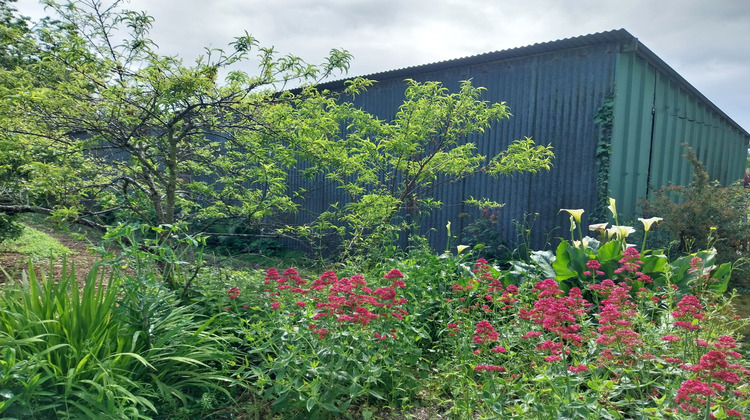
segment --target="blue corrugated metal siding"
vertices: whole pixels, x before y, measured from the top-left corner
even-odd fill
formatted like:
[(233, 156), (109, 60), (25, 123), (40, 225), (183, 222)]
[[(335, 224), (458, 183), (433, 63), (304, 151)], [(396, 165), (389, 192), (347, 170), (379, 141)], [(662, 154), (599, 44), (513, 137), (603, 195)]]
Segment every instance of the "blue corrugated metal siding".
[[(597, 168), (593, 159), (599, 132), (592, 119), (612, 87), (619, 44), (603, 43), (587, 46), (459, 67), (430, 68), (430, 72), (412, 73), (398, 78), (382, 79), (366, 93), (355, 98), (354, 104), (383, 119), (391, 120), (403, 99), (406, 77), (421, 81), (439, 81), (452, 91), (456, 91), (462, 80), (471, 79), (474, 86), (487, 87), (483, 99), (492, 102), (506, 101), (514, 117), (498, 123), (484, 133), (467, 139), (476, 144), (479, 153), (490, 157), (504, 150), (511, 141), (529, 136), (541, 144), (552, 143), (556, 156), (552, 170), (535, 175), (521, 174), (497, 178), (481, 175), (450, 185), (443, 185), (435, 190), (434, 198), (442, 202), (443, 206), (421, 221), (422, 231), (429, 234), (431, 245), (441, 251), (447, 240), (445, 225), (451, 220), (454, 235), (479, 215), (479, 211), (462, 203), (471, 196), (481, 197), (507, 204), (499, 213), (498, 227), (511, 244), (516, 240), (513, 222), (522, 219), (525, 213), (540, 213), (532, 238), (533, 245), (541, 247), (548, 233), (558, 226), (567, 226), (567, 217), (558, 213), (560, 208), (578, 208), (593, 209), (596, 203), (596, 186)], [(330, 186), (318, 184), (328, 202), (345, 199)], [(311, 194), (302, 206), (320, 211), (321, 195)], [(556, 231), (555, 236), (561, 236), (566, 232)]]

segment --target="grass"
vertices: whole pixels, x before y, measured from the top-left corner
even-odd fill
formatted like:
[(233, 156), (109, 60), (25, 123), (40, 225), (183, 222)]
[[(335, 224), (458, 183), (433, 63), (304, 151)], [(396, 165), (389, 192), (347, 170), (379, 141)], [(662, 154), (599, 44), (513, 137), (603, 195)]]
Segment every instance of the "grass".
[(61, 244), (58, 240), (47, 234), (34, 228), (25, 225), (21, 236), (13, 240), (7, 241), (0, 244), (0, 252), (12, 252), (30, 256), (35, 261), (46, 259), (56, 259), (74, 253), (71, 249)]

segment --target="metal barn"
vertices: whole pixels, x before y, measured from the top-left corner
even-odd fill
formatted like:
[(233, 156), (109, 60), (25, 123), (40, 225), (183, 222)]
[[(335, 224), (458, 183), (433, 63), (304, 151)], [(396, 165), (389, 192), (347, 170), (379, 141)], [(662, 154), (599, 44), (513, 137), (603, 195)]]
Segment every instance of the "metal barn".
[[(454, 234), (477, 218), (480, 211), (463, 203), (469, 196), (485, 198), (507, 204), (498, 212), (498, 227), (511, 244), (515, 238), (514, 221), (522, 220), (525, 214), (539, 213), (532, 232), (532, 247), (544, 247), (546, 238), (567, 236), (567, 214), (558, 214), (561, 208), (585, 208), (584, 225), (604, 221), (607, 196), (616, 198), (622, 221), (633, 220), (639, 216), (638, 202), (663, 185), (690, 183), (691, 168), (684, 158), (683, 142), (692, 146), (712, 177), (727, 185), (743, 177), (750, 134), (732, 120), (630, 33), (621, 29), (363, 76), (378, 81), (374, 86), (354, 100), (354, 104), (383, 119), (391, 120), (402, 102), (407, 78), (421, 82), (439, 81), (452, 91), (456, 91), (461, 81), (471, 79), (473, 85), (487, 87), (483, 99), (493, 102), (507, 102), (514, 117), (497, 124), (483, 134), (467, 139), (476, 145), (479, 153), (490, 156), (503, 151), (511, 141), (529, 136), (542, 144), (552, 143), (556, 157), (552, 170), (534, 175), (517, 175), (497, 178), (481, 175), (439, 188), (434, 198), (444, 204), (420, 224), (438, 252), (446, 243), (446, 222), (451, 220)], [(328, 205), (344, 199), (333, 187), (318, 179), (309, 185), (299, 179), (292, 181), (294, 187), (306, 187), (310, 192), (301, 204), (312, 213), (324, 211)], [(342, 87), (344, 80), (319, 86), (333, 91)], [(597, 114), (611, 126), (594, 121)]]

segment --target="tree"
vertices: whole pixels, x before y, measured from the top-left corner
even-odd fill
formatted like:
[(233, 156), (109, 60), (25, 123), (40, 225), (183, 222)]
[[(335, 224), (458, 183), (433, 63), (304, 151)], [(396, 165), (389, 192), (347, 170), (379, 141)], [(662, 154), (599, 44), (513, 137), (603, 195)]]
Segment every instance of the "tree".
[[(0, 0), (0, 70), (10, 71), (22, 65), (30, 63), (34, 57), (33, 43), (29, 23), (29, 19), (18, 15), (16, 10), (11, 4), (17, 0)], [(17, 169), (21, 164), (19, 153), (14, 153), (17, 145), (8, 142), (6, 138), (0, 136), (0, 191), (5, 191), (7, 182), (19, 176)], [(0, 212), (0, 242), (17, 237), (22, 233), (22, 226), (16, 222), (13, 215)]]
[[(311, 65), (292, 55), (280, 57), (273, 48), (263, 48), (247, 33), (235, 39), (227, 50), (209, 49), (190, 66), (177, 57), (160, 55), (148, 35), (154, 21), (145, 13), (123, 10), (119, 1), (83, 0), (61, 4), (49, 0), (44, 3), (59, 16), (39, 23), (27, 61), (0, 72), (0, 94), (6, 99), (0, 106), (0, 141), (9, 146), (16, 162), (0, 193), (0, 210), (9, 214), (32, 211), (105, 230), (116, 222), (135, 223), (156, 228), (155, 249), (170, 244), (177, 228), (192, 235), (209, 234), (219, 225), (233, 223), (256, 229), (272, 226), (275, 218), (298, 209), (288, 182), (289, 174), (308, 176), (323, 174), (350, 194), (350, 201), (340, 212), (328, 211), (318, 219), (342, 234), (348, 251), (401, 227), (398, 215), (406, 207), (434, 207), (428, 192), (441, 182), (450, 182), (477, 172), (504, 173), (550, 168), (551, 150), (527, 140), (515, 143), (509, 151), (486, 162), (465, 139), (468, 134), (486, 129), (493, 122), (509, 116), (504, 104), (489, 104), (479, 99), (482, 90), (466, 82), (458, 93), (451, 94), (438, 83), (410, 83), (404, 103), (393, 123), (384, 122), (344, 101), (345, 97), (359, 94), (373, 82), (362, 79), (351, 80), (343, 92), (318, 91), (315, 84), (348, 68), (351, 57), (345, 50), (333, 50), (321, 65)], [(258, 69), (252, 74), (237, 68), (256, 57)]]
[[(282, 143), (284, 127), (275, 126), (271, 119), (274, 107), (306, 100), (303, 95), (277, 94), (291, 83), (311, 84), (349, 67), (349, 53), (335, 49), (321, 66), (311, 65), (294, 56), (278, 57), (273, 48), (263, 48), (247, 33), (235, 39), (229, 51), (209, 49), (191, 65), (185, 65), (179, 58), (159, 55), (147, 35), (153, 22), (147, 14), (120, 9), (120, 0), (107, 4), (98, 0), (83, 0), (62, 5), (48, 0), (47, 5), (60, 16), (58, 21), (46, 21), (37, 34), (39, 61), (21, 68), (5, 69), (2, 79), (4, 117), (1, 122), (6, 142), (25, 145), (24, 150), (35, 150), (36, 158), (16, 167), (26, 174), (2, 199), (2, 210), (8, 212), (36, 211), (103, 229), (114, 220), (135, 220), (154, 226), (190, 221), (192, 231), (203, 232), (222, 219), (238, 218), (255, 225), (275, 213), (294, 209), (284, 182), (288, 168), (295, 163), (294, 152)], [(236, 65), (250, 60), (257, 51), (258, 70), (255, 75), (235, 69)], [(117, 42), (124, 31), (126, 40)]]
[[(303, 108), (312, 105), (306, 112), (310, 115), (323, 108), (334, 124), (304, 124), (296, 128), (297, 143), (307, 140), (307, 149), (316, 152), (306, 158), (317, 165), (311, 169), (316, 171), (321, 163), (326, 165), (326, 178), (348, 194), (348, 202), (342, 205), (335, 204), (312, 224), (291, 227), (286, 230), (320, 240), (320, 236), (332, 232), (343, 240), (342, 258), (356, 251), (377, 248), (394, 232), (410, 228), (416, 214), (429, 211), (442, 204), (433, 199), (431, 193), (437, 186), (480, 173), (487, 173), (494, 176), (550, 169), (553, 154), (551, 146), (536, 145), (530, 138), (513, 142), (504, 152), (488, 158), (476, 153), (476, 145), (466, 140), (470, 134), (483, 132), (496, 122), (511, 116), (505, 103), (489, 103), (480, 99), (484, 88), (474, 87), (470, 81), (464, 81), (458, 92), (451, 93), (439, 82), (420, 83), (408, 79), (404, 102), (391, 122), (382, 121), (347, 102), (331, 99), (322, 107), (311, 100), (299, 105)], [(349, 87), (349, 93), (356, 94), (373, 82), (354, 79)], [(301, 121), (323, 121), (322, 114)], [(309, 139), (321, 139), (318, 143), (310, 143)]]

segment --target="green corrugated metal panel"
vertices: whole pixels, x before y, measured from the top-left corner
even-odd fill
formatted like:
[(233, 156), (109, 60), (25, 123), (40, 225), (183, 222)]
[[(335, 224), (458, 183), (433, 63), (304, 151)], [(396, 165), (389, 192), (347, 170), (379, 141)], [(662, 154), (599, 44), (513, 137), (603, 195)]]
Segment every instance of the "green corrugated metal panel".
[(630, 210), (635, 209), (637, 201), (646, 196), (651, 145), (652, 113), (656, 70), (632, 54), (622, 53), (618, 57), (617, 68), (615, 76), (615, 95), (611, 152), (609, 186), (612, 196), (617, 200), (618, 208), (625, 212), (626, 217), (632, 216)]
[(677, 77), (661, 62), (654, 62), (652, 55), (639, 55), (636, 47), (619, 54), (615, 80), (614, 122), (612, 140), (612, 152), (609, 182), (611, 196), (617, 199), (619, 208), (626, 219), (635, 217), (639, 214), (638, 202), (646, 198), (656, 189), (669, 184), (686, 185), (691, 181), (691, 167), (684, 157), (685, 151), (683, 142), (693, 148), (701, 161), (705, 164), (710, 176), (726, 185), (743, 177), (747, 153), (748, 135), (682, 79)]

